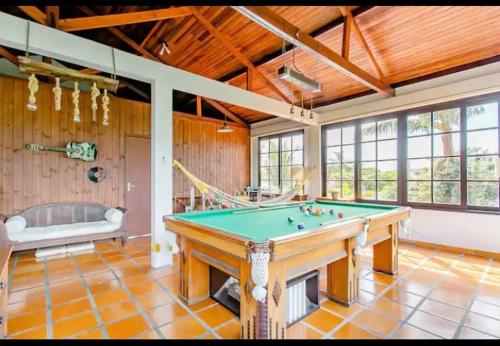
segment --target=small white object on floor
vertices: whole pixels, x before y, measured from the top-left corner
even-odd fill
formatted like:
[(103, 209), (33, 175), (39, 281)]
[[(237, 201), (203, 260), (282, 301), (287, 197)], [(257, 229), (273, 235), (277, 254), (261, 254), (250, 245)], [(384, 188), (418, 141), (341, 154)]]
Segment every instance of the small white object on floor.
[(37, 258), (58, 255), (62, 255), (68, 253), (81, 252), (86, 251), (90, 251), (94, 249), (94, 245), (92, 241), (88, 242), (73, 244), (66, 245), (41, 248), (37, 249), (35, 255)]

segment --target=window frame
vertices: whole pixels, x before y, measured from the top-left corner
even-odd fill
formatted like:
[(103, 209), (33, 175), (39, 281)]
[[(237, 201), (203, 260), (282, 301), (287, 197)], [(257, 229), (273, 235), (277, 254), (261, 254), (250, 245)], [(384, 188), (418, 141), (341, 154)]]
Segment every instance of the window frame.
[[(304, 155), (305, 151), (305, 142), (304, 129), (303, 129), (280, 133), (264, 136), (258, 137), (258, 148), (257, 152), (258, 156), (258, 186), (260, 189), (261, 185), (261, 141), (265, 140), (269, 140), (273, 139), (278, 138), (278, 180), (279, 192), (271, 192), (274, 194), (278, 194), (283, 193), (282, 178), (282, 137), (292, 137), (295, 135), (302, 135), (302, 167), (304, 167), (304, 163), (305, 159)], [(293, 152), (296, 151), (301, 151), (299, 150), (293, 150), (293, 147), (290, 151), (292, 154), (291, 160), (293, 160)], [(291, 168), (294, 165), (290, 165)], [(290, 144), (293, 145), (293, 143)]]
[[(492, 154), (500, 158), (500, 92), (476, 96), (418, 107), (413, 107), (389, 113), (322, 125), (321, 130), (321, 156), (322, 180), (321, 187), (322, 195), (327, 195), (326, 164), (326, 133), (328, 129), (352, 125), (355, 126), (355, 202), (410, 206), (419, 209), (429, 209), (462, 212), (482, 213), (500, 215), (500, 207), (488, 207), (467, 205), (467, 156), (467, 132), (467, 120), (466, 111), (467, 107), (493, 102), (497, 102), (498, 112), (498, 154)], [(453, 108), (460, 108), (460, 127), (458, 131), (460, 139), (459, 155), (455, 156), (460, 158), (460, 176), (457, 180), (460, 184), (460, 203), (455, 205), (447, 204), (408, 202), (407, 190), (408, 184), (407, 176), (408, 162), (407, 148), (408, 150), (407, 116), (424, 113), (431, 113)], [(398, 201), (391, 201), (368, 200), (361, 198), (359, 185), (361, 181), (360, 171), (361, 155), (361, 124), (369, 122), (386, 120), (392, 118), (396, 118), (398, 131), (397, 142), (397, 162), (398, 176), (397, 180), (398, 194)], [(432, 131), (429, 135), (432, 139), (435, 134)], [(431, 147), (432, 158), (434, 147)], [(431, 182), (435, 179), (431, 175)], [(499, 201), (500, 199), (500, 187), (499, 188)], [(497, 180), (500, 186), (500, 179)]]

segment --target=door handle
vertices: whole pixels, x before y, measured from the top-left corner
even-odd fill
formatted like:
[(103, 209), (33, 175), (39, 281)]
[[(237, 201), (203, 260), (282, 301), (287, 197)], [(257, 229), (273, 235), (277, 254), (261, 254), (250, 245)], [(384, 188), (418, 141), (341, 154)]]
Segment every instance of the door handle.
[(127, 191), (129, 192), (132, 190), (130, 189), (136, 186), (134, 185), (129, 182), (127, 182)]

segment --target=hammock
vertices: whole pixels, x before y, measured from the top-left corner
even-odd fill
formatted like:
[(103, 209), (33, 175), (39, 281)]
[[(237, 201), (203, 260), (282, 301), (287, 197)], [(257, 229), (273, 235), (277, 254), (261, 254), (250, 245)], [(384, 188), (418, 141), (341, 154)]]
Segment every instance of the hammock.
[(173, 160), (173, 167), (178, 167), (203, 195), (212, 195), (215, 200), (227, 202), (234, 206), (247, 207), (263, 207), (286, 202), (291, 200), (294, 196), (300, 192), (305, 183), (314, 171), (314, 168), (310, 170), (300, 182), (297, 182), (294, 188), (284, 193), (277, 197), (269, 199), (265, 201), (255, 202), (251, 202), (242, 200), (237, 197), (228, 194), (204, 182), (195, 176), (176, 160)]

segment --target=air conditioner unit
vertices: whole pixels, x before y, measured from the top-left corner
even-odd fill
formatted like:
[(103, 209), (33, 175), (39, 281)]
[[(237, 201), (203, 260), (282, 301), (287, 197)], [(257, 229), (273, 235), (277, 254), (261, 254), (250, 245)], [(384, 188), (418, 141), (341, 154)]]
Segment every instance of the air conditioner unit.
[(321, 84), (317, 81), (311, 79), (307, 77), (301, 73), (292, 69), (285, 65), (278, 69), (278, 73), (281, 78), (299, 86), (302, 89), (308, 90), (312, 92), (320, 92), (322, 89)]

